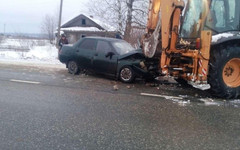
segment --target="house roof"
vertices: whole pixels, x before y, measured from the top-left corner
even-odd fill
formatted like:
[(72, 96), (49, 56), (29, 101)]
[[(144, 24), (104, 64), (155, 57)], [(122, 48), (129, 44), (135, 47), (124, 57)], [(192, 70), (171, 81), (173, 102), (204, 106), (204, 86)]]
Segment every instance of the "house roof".
[(105, 30), (101, 30), (95, 27), (71, 27), (67, 28), (61, 28), (62, 31), (73, 31), (71, 32), (80, 31), (84, 31), (99, 32), (105, 32)]
[[(110, 31), (116, 31), (115, 28), (99, 20), (92, 17), (89, 17), (85, 15), (81, 14), (68, 21), (62, 24), (61, 28), (64, 29), (70, 28), (72, 32), (72, 30), (84, 31), (82, 30), (86, 29), (87, 31), (96, 31), (98, 29), (99, 31), (103, 30)], [(93, 26), (82, 26), (81, 21), (79, 20), (83, 19), (83, 18), (89, 21), (90, 21)]]
[(108, 24), (103, 22), (96, 18), (93, 18), (89, 16), (88, 18), (89, 18), (104, 28), (105, 30), (110, 31), (117, 31), (115, 30), (117, 29), (112, 26)]
[(122, 41), (124, 40), (115, 38), (105, 37), (93, 36), (89, 36), (84, 38), (91, 39), (96, 39), (101, 40), (114, 41)]

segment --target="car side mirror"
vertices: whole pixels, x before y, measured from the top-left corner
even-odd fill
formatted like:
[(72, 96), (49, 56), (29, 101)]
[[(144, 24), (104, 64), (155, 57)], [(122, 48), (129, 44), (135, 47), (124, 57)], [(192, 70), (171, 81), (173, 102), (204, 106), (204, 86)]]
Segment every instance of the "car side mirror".
[(106, 57), (110, 57), (111, 60), (112, 58), (112, 56), (115, 55), (113, 52), (109, 52), (104, 56)]

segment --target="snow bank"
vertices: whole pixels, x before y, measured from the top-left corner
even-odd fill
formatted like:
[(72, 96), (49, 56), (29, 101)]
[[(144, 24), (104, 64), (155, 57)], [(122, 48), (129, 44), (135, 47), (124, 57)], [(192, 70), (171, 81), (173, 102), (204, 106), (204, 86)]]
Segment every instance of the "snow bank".
[(2, 46), (8, 46), (12, 45), (17, 46), (21, 46), (20, 40), (12, 39), (5, 39), (1, 45)]
[[(22, 62), (28, 62), (47, 63), (60, 64), (59, 60), (58, 59), (58, 50), (54, 45), (48, 44), (43, 40), (35, 40), (27, 39), (29, 40), (19, 39), (7, 39), (2, 43), (0, 45), (0, 59), (1, 61)], [(13, 47), (18, 49), (7, 49), (6, 49), (3, 47), (7, 45), (13, 48)], [(19, 50), (18, 47), (21, 49), (22, 47), (26, 47), (28, 48), (27, 52), (25, 49), (25, 51)], [(44, 46), (39, 46), (39, 45), (43, 45)]]
[(23, 57), (25, 59), (35, 59), (45, 61), (53, 61), (57, 60), (58, 54), (58, 50), (54, 47), (56, 46), (52, 46), (48, 45), (50, 46), (39, 46), (31, 48), (30, 51), (26, 53)]
[(9, 59), (21, 59), (21, 53), (20, 52), (8, 51), (0, 51), (0, 58)]

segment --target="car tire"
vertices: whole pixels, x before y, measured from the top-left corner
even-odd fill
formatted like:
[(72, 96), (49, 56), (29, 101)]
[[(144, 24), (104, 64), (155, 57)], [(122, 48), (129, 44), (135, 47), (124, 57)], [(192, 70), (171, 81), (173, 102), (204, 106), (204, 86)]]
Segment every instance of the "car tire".
[(79, 66), (76, 61), (69, 61), (68, 64), (68, 71), (70, 74), (74, 74), (74, 75), (78, 74), (80, 70)]
[(122, 82), (127, 83), (132, 83), (133, 82), (135, 78), (135, 74), (132, 68), (128, 66), (124, 66), (126, 67), (122, 67), (119, 73), (119, 77)]

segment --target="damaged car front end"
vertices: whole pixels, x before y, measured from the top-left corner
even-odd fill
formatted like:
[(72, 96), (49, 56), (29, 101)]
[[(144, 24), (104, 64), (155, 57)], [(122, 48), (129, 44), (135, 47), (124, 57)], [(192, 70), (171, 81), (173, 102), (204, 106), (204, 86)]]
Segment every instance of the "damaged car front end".
[(115, 39), (111, 38), (93, 37), (87, 37), (80, 40), (72, 46), (63, 46), (61, 52), (59, 56), (59, 60), (63, 63), (65, 63), (68, 69), (69, 73), (74, 74), (78, 74), (82, 70), (90, 70), (102, 74), (109, 76), (115, 77), (115, 78), (127, 83), (133, 82), (136, 78), (153, 79), (158, 75), (158, 70), (159, 60), (151, 58), (146, 58), (143, 54), (141, 49), (135, 50), (130, 44), (123, 40)]
[(159, 60), (157, 59), (152, 59), (146, 58), (143, 54), (141, 48), (130, 53), (127, 53), (127, 54), (120, 57), (119, 56), (118, 65), (118, 72), (117, 76), (118, 78), (120, 77), (121, 69), (127, 66), (131, 67), (135, 74), (135, 77), (142, 78), (150, 80), (153, 79), (159, 75), (158, 70)]

